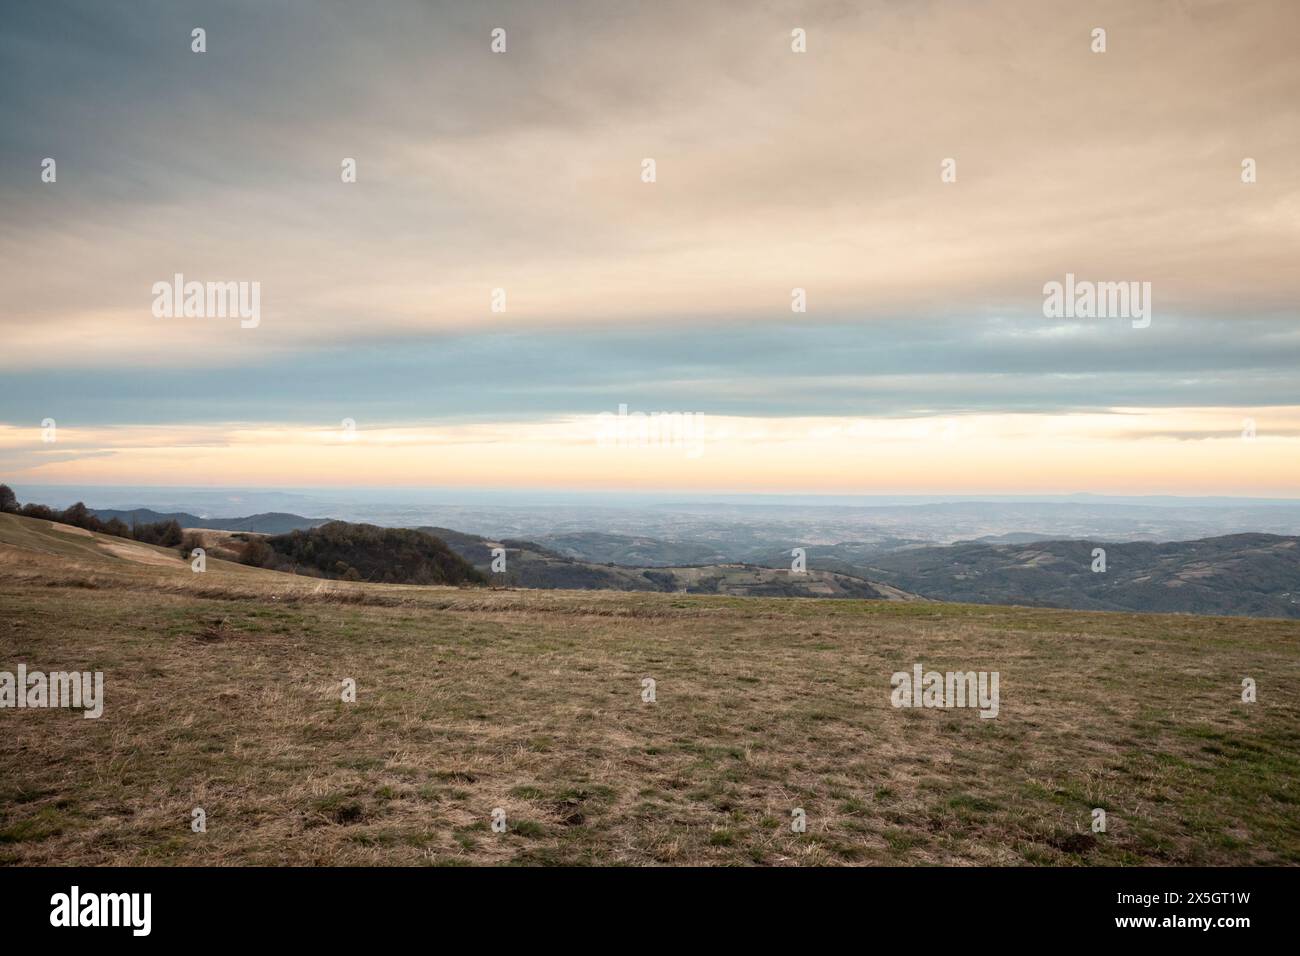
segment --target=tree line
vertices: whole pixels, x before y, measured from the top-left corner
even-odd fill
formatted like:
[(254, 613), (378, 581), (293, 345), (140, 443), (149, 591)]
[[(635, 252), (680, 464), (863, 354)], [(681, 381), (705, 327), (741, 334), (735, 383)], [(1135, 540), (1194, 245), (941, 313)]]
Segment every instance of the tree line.
[(466, 585), (487, 583), (484, 575), (455, 553), (438, 537), (420, 531), (336, 521), (308, 530), (296, 530), (287, 534), (268, 537), (249, 536), (240, 559), (245, 564), (298, 574), (347, 580), (385, 583)]
[[(183, 530), (175, 519), (151, 523), (127, 523), (118, 518), (103, 521), (93, 514), (83, 502), (78, 502), (61, 511), (38, 503), (30, 503), (20, 505), (14, 492), (7, 484), (0, 484), (0, 513), (9, 513), (61, 523), (91, 531), (159, 546), (181, 548), (186, 542)], [(182, 554), (187, 553), (187, 549), (182, 548)]]

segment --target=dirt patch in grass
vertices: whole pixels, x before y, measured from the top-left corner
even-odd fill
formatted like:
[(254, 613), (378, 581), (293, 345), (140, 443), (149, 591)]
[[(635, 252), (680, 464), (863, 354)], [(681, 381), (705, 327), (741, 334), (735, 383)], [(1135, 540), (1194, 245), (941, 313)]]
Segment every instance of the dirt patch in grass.
[(93, 532), (82, 528), (57, 522), (50, 522), (50, 527), (57, 532), (91, 538), (95, 537)]
[(172, 556), (154, 550), (146, 546), (137, 543), (101, 541), (100, 546), (106, 551), (118, 557), (138, 563), (157, 566), (172, 566), (181, 563), (179, 556)]

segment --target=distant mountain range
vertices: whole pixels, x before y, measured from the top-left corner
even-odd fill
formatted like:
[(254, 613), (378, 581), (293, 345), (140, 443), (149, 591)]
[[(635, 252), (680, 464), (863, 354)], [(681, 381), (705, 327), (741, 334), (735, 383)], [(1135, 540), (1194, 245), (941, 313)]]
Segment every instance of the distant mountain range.
[(596, 532), (573, 532), (541, 536), (539, 540), (542, 545), (571, 559), (643, 567), (657, 567), (722, 563), (737, 560), (734, 551), (722, 548), (711, 542), (685, 541), (670, 541), (648, 536), (633, 536)]
[[(995, 544), (975, 543), (907, 549), (878, 556), (860, 569), (861, 573), (933, 599), (986, 604), (1039, 606), (1086, 609), (1300, 618), (1300, 537), (1259, 534), (1237, 534), (1192, 541), (1153, 543), (1143, 542), (1041, 541), (1025, 544)], [(1094, 549), (1105, 550), (1105, 571), (1094, 571)], [(809, 566), (816, 563), (816, 550), (809, 552)]]
[[(576, 560), (533, 542), (514, 539), (495, 540), (437, 527), (416, 529), (437, 537), (494, 583), (520, 587), (700, 593), (751, 596), (823, 597), (886, 600), (912, 600), (916, 597), (890, 585), (826, 570), (811, 570), (797, 574), (786, 568), (772, 568), (743, 564), (708, 564), (697, 566), (633, 567)], [(493, 549), (505, 549), (505, 572), (492, 572)]]
[[(929, 545), (905, 538), (805, 546), (809, 574), (832, 574), (840, 585), (861, 580), (874, 590), (890, 584), (903, 593), (941, 601), (1122, 611), (1166, 612), (1267, 617), (1300, 617), (1300, 537), (1248, 533), (1177, 542), (1062, 540), (1034, 532), (1012, 532), (949, 545)], [(713, 545), (593, 532), (544, 537), (544, 544), (524, 544), (518, 583), (530, 587), (607, 587), (642, 590), (655, 571), (671, 575), (670, 589), (691, 589), (710, 581), (710, 569), (726, 581), (722, 568), (765, 567), (785, 583), (801, 577), (790, 573), (791, 550), (766, 547), (718, 548)], [(1092, 571), (1096, 548), (1106, 551), (1106, 571)], [(834, 588), (842, 596), (855, 596), (853, 584)], [(812, 594), (813, 581), (809, 579), (797, 593)], [(699, 567), (670, 566), (674, 558)], [(439, 536), (457, 533), (431, 529)]]
[(144, 508), (129, 510), (89, 509), (92, 514), (104, 521), (117, 518), (128, 524), (148, 524), (175, 520), (184, 528), (206, 528), (214, 530), (254, 532), (268, 534), (283, 534), (296, 530), (305, 530), (321, 526), (331, 520), (326, 518), (309, 518), (294, 514), (274, 512), (234, 518), (205, 518), (186, 512), (161, 513)]
[[(771, 534), (759, 536), (740, 534), (699, 539), (666, 540), (649, 536), (633, 536), (600, 532), (571, 532), (537, 537), (540, 544), (573, 559), (645, 567), (655, 567), (717, 563), (744, 563), (777, 568), (791, 564), (792, 544), (776, 545)], [(868, 540), (851, 540), (833, 544), (807, 545), (796, 533), (785, 537), (812, 554), (815, 549), (822, 559), (821, 568), (859, 575), (855, 567), (861, 567), (869, 557), (901, 548), (931, 545), (932, 541), (883, 534)]]
[[(1300, 618), (1300, 537), (1249, 533), (1170, 542), (1061, 539), (1034, 532), (1008, 532), (940, 546), (905, 537), (806, 545), (807, 574), (792, 573), (790, 550), (759, 541), (674, 540), (603, 532), (565, 532), (534, 541), (517, 538), (491, 538), (428, 525), (416, 529), (436, 537), (494, 584), (545, 589), (583, 589), (907, 600), (917, 596), (940, 601), (1105, 610)], [(320, 527), (329, 520), (272, 512), (240, 518), (206, 519), (190, 514), (137, 509), (130, 511), (94, 510), (95, 516), (143, 524), (175, 519), (184, 527), (278, 535)], [(506, 550), (506, 572), (492, 573), (493, 548)], [(1093, 571), (1097, 547), (1106, 550), (1105, 571)]]

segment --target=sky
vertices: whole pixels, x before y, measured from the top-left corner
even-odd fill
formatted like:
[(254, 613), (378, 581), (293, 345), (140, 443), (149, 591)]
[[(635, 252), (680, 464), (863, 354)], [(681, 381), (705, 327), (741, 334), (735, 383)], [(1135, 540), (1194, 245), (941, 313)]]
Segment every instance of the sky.
[[(856, 494), (1103, 493), (1300, 497), (1300, 57), (1300, 5), (1290, 0), (745, 2), (497, 2), (14, 2), (0, 26), (0, 478), (30, 484), (236, 486), (412, 486)], [(1045, 284), (1078, 280), (1149, 284), (1150, 319), (1045, 315)], [(156, 315), (156, 282), (257, 282), (258, 318)]]

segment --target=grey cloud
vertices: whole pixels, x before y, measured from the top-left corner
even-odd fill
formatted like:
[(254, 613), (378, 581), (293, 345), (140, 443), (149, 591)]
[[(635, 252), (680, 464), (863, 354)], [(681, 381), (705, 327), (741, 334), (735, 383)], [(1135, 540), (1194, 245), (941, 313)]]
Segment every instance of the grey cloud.
[(1168, 319), (1138, 331), (1122, 323), (1097, 323), (1066, 340), (1033, 334), (1050, 323), (1040, 317), (990, 319), (904, 319), (805, 325), (786, 321), (499, 332), (397, 339), (356, 347), (322, 349), (215, 368), (121, 369), (94, 373), (54, 369), (13, 373), (0, 380), (0, 407), (5, 421), (38, 423), (46, 415), (68, 424), (137, 424), (157, 422), (282, 421), (328, 425), (350, 416), (368, 424), (550, 418), (614, 410), (621, 401), (644, 410), (682, 410), (742, 416), (832, 415), (862, 417), (1019, 411), (1063, 412), (1125, 407), (1223, 406), (1244, 408), (1295, 404), (1295, 368), (1300, 365), (1300, 333), (1293, 320)]

